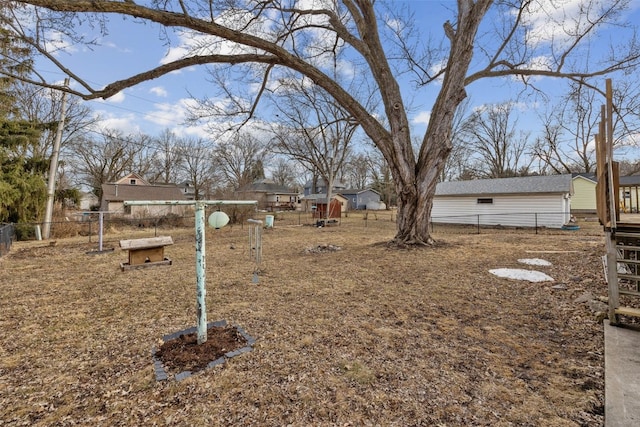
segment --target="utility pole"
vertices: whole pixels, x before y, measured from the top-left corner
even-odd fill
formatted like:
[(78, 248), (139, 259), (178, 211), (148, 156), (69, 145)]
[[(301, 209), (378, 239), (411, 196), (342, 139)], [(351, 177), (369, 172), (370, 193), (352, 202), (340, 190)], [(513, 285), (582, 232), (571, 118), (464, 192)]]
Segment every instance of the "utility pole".
[[(56, 185), (56, 176), (58, 165), (58, 161), (60, 148), (66, 113), (66, 104), (67, 92), (63, 92), (61, 104), (61, 113), (57, 128), (50, 164), (47, 187), (47, 201), (45, 213), (45, 217), (43, 227), (43, 239), (49, 239), (51, 226)], [(66, 78), (64, 84), (66, 88), (69, 84), (69, 78)]]

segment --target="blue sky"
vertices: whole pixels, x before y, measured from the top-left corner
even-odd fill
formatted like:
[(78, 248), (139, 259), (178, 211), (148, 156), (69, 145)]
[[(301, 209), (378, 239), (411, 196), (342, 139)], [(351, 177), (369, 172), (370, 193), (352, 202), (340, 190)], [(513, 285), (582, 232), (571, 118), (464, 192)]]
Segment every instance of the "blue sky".
[[(127, 133), (141, 131), (155, 136), (168, 127), (180, 135), (206, 136), (204, 126), (188, 126), (183, 123), (185, 117), (185, 107), (191, 103), (189, 93), (199, 96), (214, 93), (202, 67), (191, 67), (130, 88), (105, 101), (89, 101), (88, 105), (103, 118), (103, 126), (120, 129)], [(183, 53), (180, 39), (174, 39), (175, 44), (170, 50), (160, 39), (160, 27), (153, 25), (141, 25), (115, 17), (110, 20), (109, 34), (100, 39), (100, 46), (89, 49), (83, 46), (70, 46), (61, 41), (61, 51), (57, 56), (69, 68), (97, 87), (157, 66), (169, 58), (175, 58)], [(456, 4), (454, 0), (444, 1), (428, 0), (397, 1), (396, 4), (413, 8), (421, 30), (433, 28), (436, 34), (441, 32), (443, 21), (449, 17)], [(504, 102), (512, 99), (521, 87), (509, 79), (496, 80), (486, 79), (468, 86), (468, 93), (474, 105)], [(425, 91), (413, 100), (411, 116), (414, 126), (414, 135), (424, 131), (430, 108), (438, 88), (437, 84), (433, 89)], [(523, 127), (536, 128), (535, 114), (541, 106), (533, 101), (519, 103)], [(551, 96), (561, 95), (561, 84), (557, 80), (541, 79), (536, 82)], [(64, 75), (51, 64), (39, 64), (38, 69), (46, 78), (63, 80)], [(640, 0), (632, 0), (633, 12), (626, 18), (631, 22), (640, 22)], [(554, 30), (553, 26), (544, 26), (532, 21), (540, 37), (548, 37)], [(593, 46), (607, 47), (611, 34), (604, 33), (599, 40), (593, 41)], [(579, 0), (560, 0), (566, 6), (562, 13), (570, 13)], [(407, 88), (407, 93), (412, 93), (412, 89)]]

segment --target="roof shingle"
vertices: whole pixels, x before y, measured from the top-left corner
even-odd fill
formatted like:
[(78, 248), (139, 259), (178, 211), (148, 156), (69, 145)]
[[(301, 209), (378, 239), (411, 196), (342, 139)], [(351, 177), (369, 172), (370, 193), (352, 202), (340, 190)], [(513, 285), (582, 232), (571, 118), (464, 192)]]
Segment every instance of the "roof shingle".
[(569, 173), (564, 175), (540, 176), (505, 178), (472, 180), (470, 181), (454, 181), (437, 183), (435, 196), (506, 194), (560, 193), (572, 193), (572, 178)]

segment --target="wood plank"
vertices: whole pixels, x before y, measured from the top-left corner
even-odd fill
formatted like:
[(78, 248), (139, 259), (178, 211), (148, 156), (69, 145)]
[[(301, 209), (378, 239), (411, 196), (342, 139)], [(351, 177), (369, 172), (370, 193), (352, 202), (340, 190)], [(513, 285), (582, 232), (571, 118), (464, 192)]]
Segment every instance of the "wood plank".
[(636, 317), (640, 317), (640, 309), (636, 308), (628, 307), (619, 307), (615, 309), (616, 314), (630, 316)]
[(152, 267), (159, 266), (168, 265), (172, 265), (172, 260), (166, 257), (163, 261), (157, 262), (146, 263), (135, 265), (131, 265), (127, 263), (120, 263), (120, 267), (122, 271), (136, 269)]
[(129, 264), (134, 265), (152, 262), (161, 262), (164, 258), (164, 246), (160, 246), (162, 247), (157, 247), (137, 249), (129, 249)]
[(638, 265), (640, 264), (640, 260), (634, 260), (622, 258), (618, 258), (617, 261), (619, 264)]
[(632, 280), (636, 281), (640, 281), (640, 276), (638, 275), (623, 273), (618, 273), (618, 278)]
[(640, 251), (640, 246), (624, 245), (615, 245), (616, 249), (622, 250), (635, 251)]
[(611, 161), (613, 176), (613, 186), (615, 205), (614, 203), (615, 209), (615, 213), (616, 227), (617, 229), (617, 223), (620, 219), (620, 193), (619, 189), (620, 185), (619, 168), (619, 162)]
[(640, 292), (631, 290), (623, 289), (619, 289), (619, 293), (622, 295), (628, 295), (638, 297), (640, 297)]
[(170, 245), (174, 243), (173, 242), (171, 236), (158, 236), (160, 237), (146, 238), (122, 240), (120, 240), (120, 247), (125, 250), (134, 249), (139, 249), (152, 248)]

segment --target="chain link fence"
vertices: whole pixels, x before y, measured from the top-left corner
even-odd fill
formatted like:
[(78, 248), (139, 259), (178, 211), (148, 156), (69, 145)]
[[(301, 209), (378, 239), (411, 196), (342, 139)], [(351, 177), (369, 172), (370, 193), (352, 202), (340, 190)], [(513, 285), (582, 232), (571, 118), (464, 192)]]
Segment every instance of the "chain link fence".
[(12, 242), (15, 237), (15, 229), (13, 224), (0, 224), (0, 256), (2, 256), (7, 253), (8, 253), (11, 247)]
[[(552, 223), (559, 224), (566, 213), (505, 213), (503, 214), (481, 214), (439, 217), (432, 218), (431, 232), (435, 234), (487, 234), (491, 233), (560, 234), (570, 231), (587, 230), (591, 233), (599, 233), (602, 229), (598, 222), (584, 220), (562, 227), (545, 225)], [(385, 230), (392, 233), (396, 228), (397, 213), (394, 209), (382, 211), (357, 211), (343, 212), (339, 218), (332, 218), (327, 221), (311, 213), (296, 211), (270, 212), (254, 212), (241, 216), (233, 216), (230, 226), (244, 228), (249, 226), (245, 221), (250, 218), (262, 220), (264, 225), (283, 226), (343, 227)], [(183, 216), (173, 215), (159, 217), (137, 218), (124, 218), (119, 216), (105, 215), (102, 226), (102, 234), (128, 229), (142, 230), (154, 235), (178, 228), (190, 229), (194, 227), (194, 215)], [(55, 221), (51, 223), (51, 239), (80, 236), (87, 236), (90, 242), (96, 239), (100, 232), (99, 219), (97, 214), (87, 214), (75, 220)], [(0, 250), (8, 251), (12, 240), (35, 240), (39, 238), (39, 229), (42, 223), (28, 223), (4, 226), (8, 228), (0, 235), (2, 245)]]

